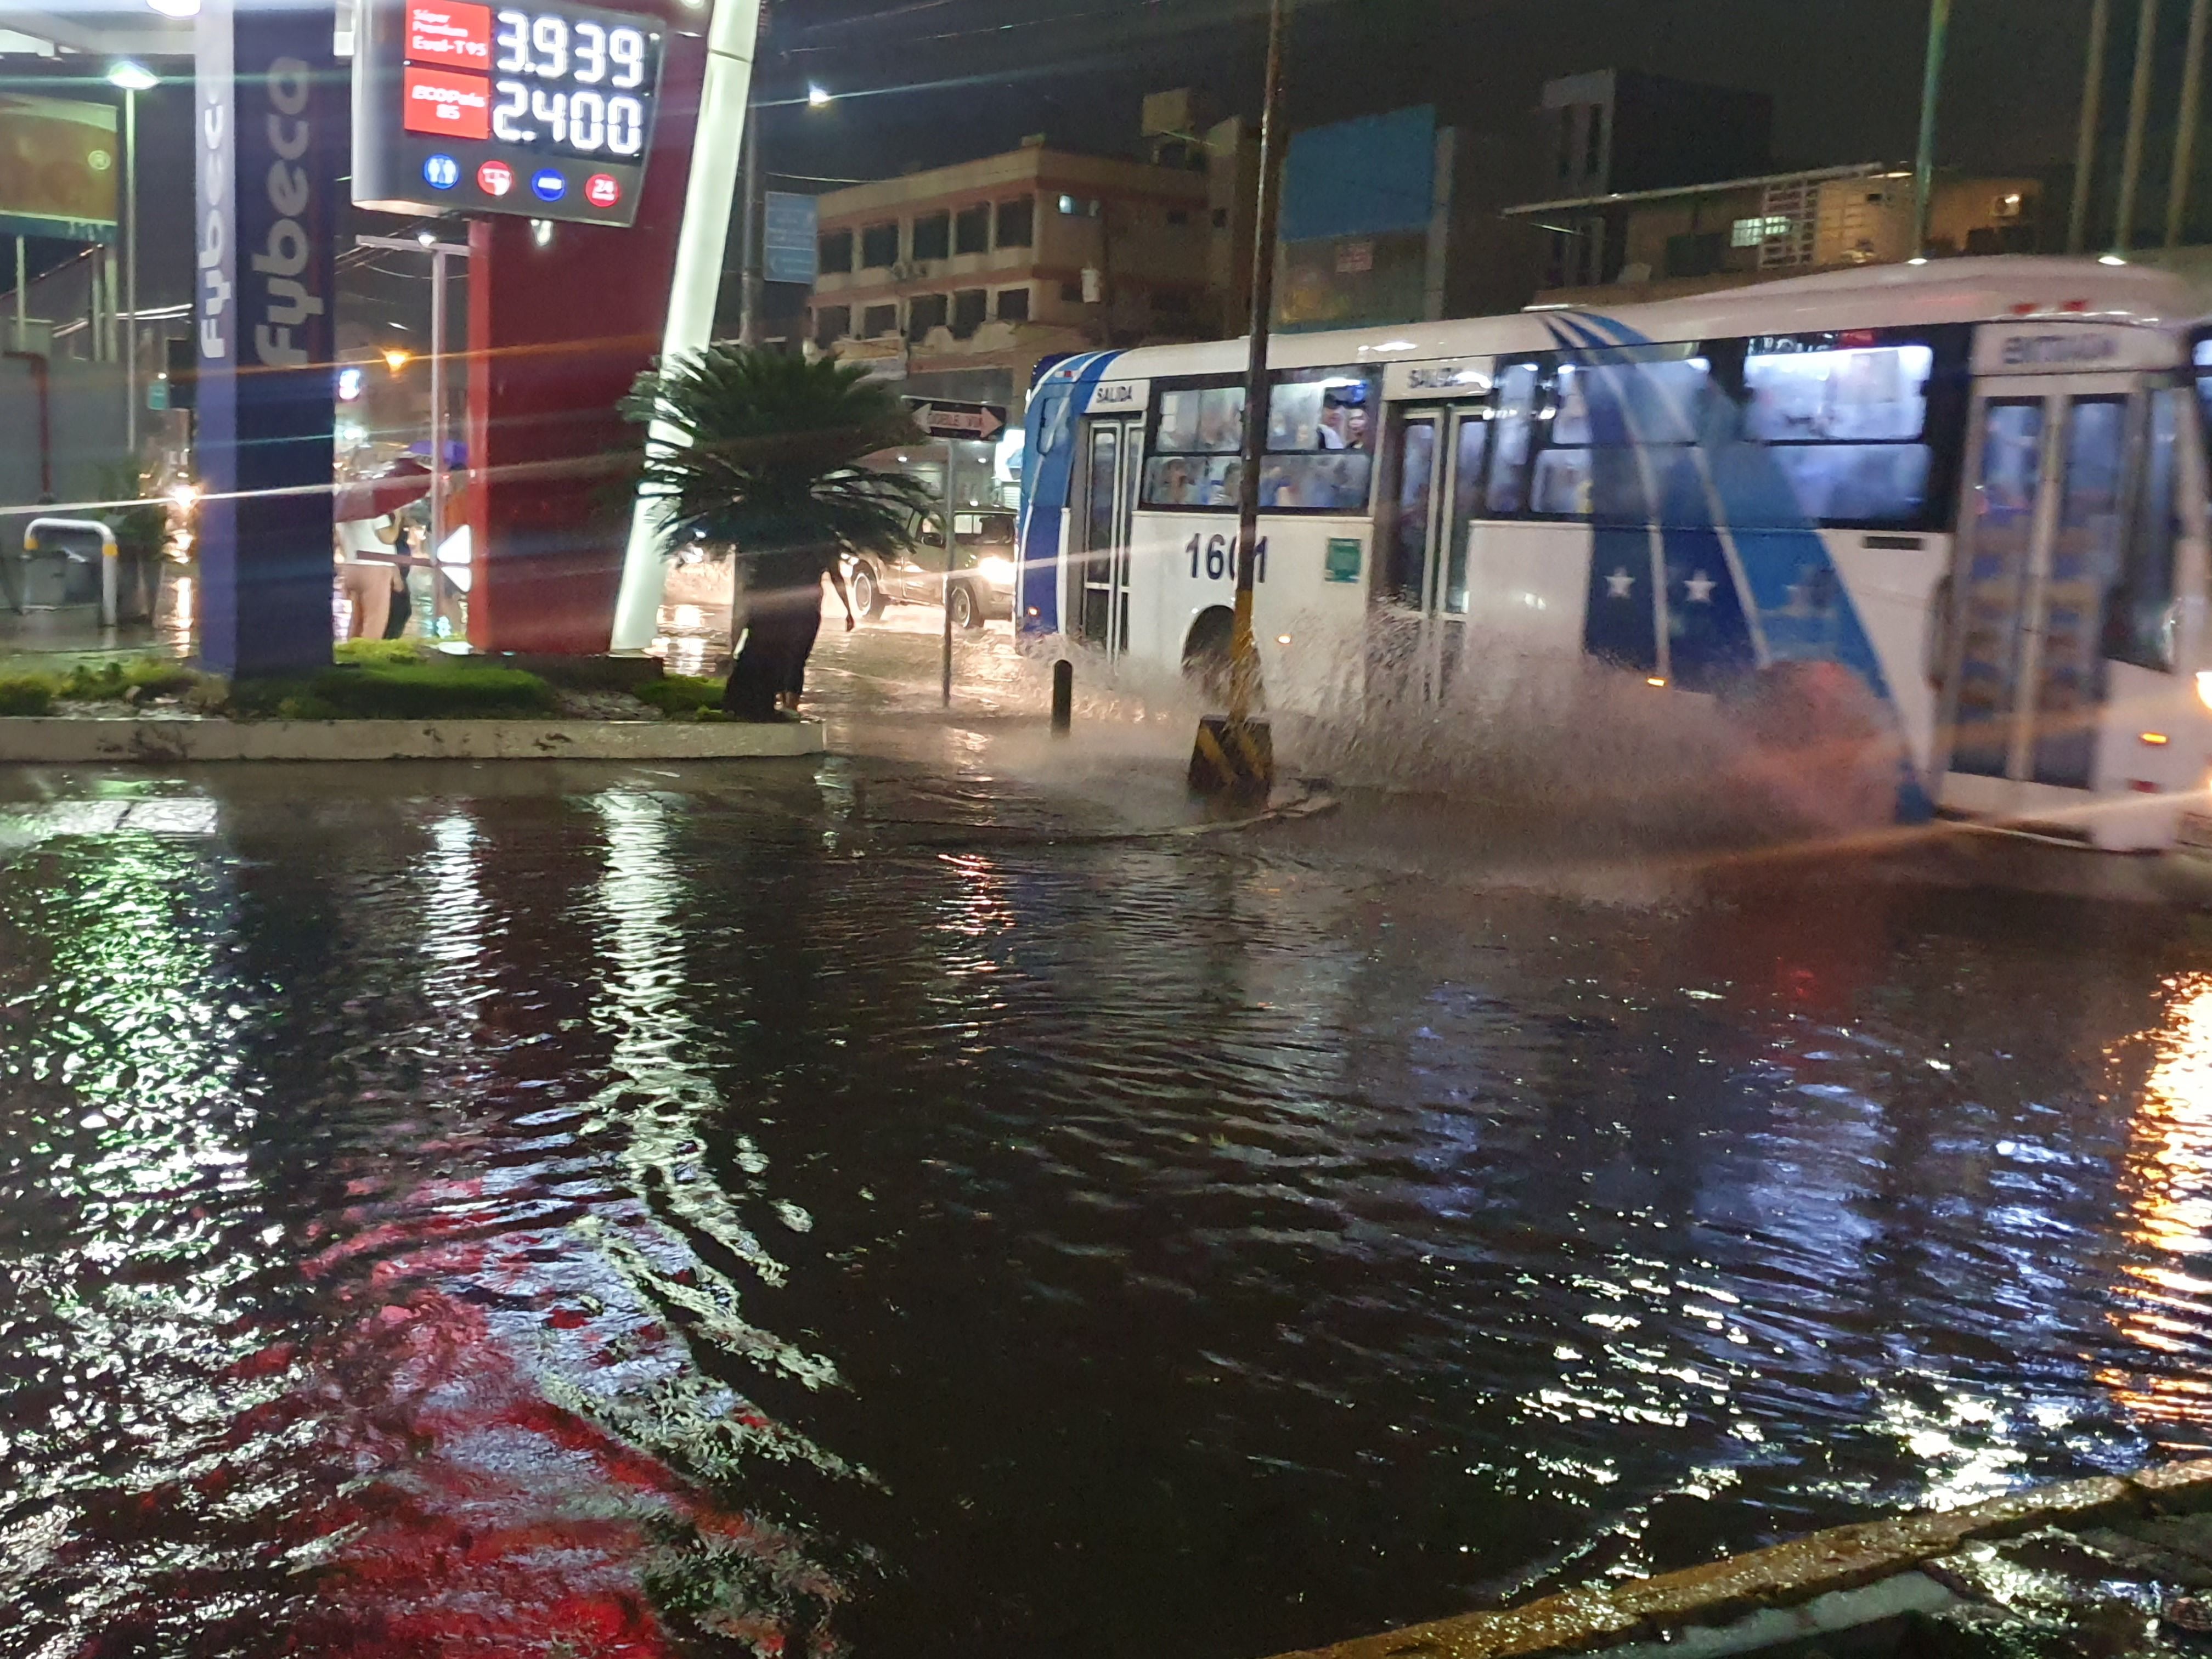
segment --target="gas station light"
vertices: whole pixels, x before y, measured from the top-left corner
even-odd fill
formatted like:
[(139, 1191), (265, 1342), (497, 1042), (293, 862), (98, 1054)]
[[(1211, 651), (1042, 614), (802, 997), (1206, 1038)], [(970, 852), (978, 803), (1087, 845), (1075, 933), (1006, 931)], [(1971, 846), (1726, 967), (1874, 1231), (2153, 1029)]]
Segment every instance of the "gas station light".
[(817, 108), (828, 106), (833, 101), (833, 94), (818, 84), (810, 84), (807, 94), (807, 102), (810, 106)]
[(173, 18), (182, 19), (196, 17), (200, 9), (199, 0), (145, 0), (148, 6), (158, 14)]
[(108, 71), (106, 78), (110, 84), (129, 92), (144, 92), (152, 90), (160, 85), (160, 78), (141, 65), (128, 60), (122, 60), (114, 64)]

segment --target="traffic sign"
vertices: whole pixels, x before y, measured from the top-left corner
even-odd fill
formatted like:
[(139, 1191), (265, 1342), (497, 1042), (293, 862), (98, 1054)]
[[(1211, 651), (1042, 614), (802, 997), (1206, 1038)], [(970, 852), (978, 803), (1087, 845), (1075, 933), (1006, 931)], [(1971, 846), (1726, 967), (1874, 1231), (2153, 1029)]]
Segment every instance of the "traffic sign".
[(1003, 406), (908, 398), (915, 424), (922, 432), (933, 438), (986, 441), (996, 438), (1007, 424), (1007, 411)]

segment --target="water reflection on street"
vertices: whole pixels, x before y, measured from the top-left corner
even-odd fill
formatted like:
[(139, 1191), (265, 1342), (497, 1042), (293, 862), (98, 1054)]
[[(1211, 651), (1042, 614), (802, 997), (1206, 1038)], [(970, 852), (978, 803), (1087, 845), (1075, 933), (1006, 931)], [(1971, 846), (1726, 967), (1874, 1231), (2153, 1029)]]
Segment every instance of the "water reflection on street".
[(1400, 804), (1357, 799), (1337, 819), (1224, 837), (1050, 844), (1032, 832), (1064, 805), (1009, 776), (959, 792), (893, 759), (741, 769), (425, 769), (148, 779), (9, 774), (0, 783), (0, 1580), (13, 1613), (0, 1654), (1260, 1656), (1608, 1573), (1670, 1566), (1897, 1504), (1964, 1502), (2028, 1480), (2123, 1467), (2212, 1442), (2212, 935), (2179, 913), (1915, 882), (1886, 868), (1673, 862), (1663, 877), (1497, 880), (1474, 830), (1409, 842)]

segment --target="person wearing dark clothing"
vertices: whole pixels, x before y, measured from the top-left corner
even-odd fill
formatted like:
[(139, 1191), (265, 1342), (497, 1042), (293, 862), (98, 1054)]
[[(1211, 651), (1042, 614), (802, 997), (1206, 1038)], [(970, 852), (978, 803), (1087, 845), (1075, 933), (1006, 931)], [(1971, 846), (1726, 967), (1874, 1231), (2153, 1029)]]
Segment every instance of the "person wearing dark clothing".
[[(739, 720), (769, 722), (794, 711), (803, 690), (805, 669), (820, 628), (822, 580), (828, 574), (842, 596), (846, 593), (836, 549), (765, 552), (747, 557), (747, 623), (744, 641), (732, 670), (724, 698), (724, 710)], [(854, 624), (847, 599), (848, 628)]]

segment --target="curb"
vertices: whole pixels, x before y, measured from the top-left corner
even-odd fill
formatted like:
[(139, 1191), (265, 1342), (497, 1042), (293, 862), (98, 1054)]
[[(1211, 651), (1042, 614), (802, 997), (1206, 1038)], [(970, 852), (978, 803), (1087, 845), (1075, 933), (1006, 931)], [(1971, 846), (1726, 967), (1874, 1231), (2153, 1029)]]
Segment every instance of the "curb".
[(356, 763), (424, 760), (599, 761), (708, 760), (801, 757), (824, 751), (824, 726), (819, 721), (773, 724), (488, 720), (448, 720), (234, 721), (222, 720), (35, 717), (0, 719), (0, 764), (184, 764), (201, 763)]
[(1279, 1659), (1537, 1659), (1633, 1644), (1676, 1641), (1683, 1630), (1793, 1607), (1899, 1577), (1972, 1542), (2001, 1540), (2050, 1527), (2084, 1527), (2124, 1518), (2199, 1512), (2212, 1508), (2212, 1461), (2166, 1465), (2123, 1478), (2094, 1478), (2040, 1487), (1967, 1507), (1844, 1526), (1723, 1560), (1609, 1589), (1571, 1590), (1516, 1608), (1463, 1615), (1290, 1655)]

